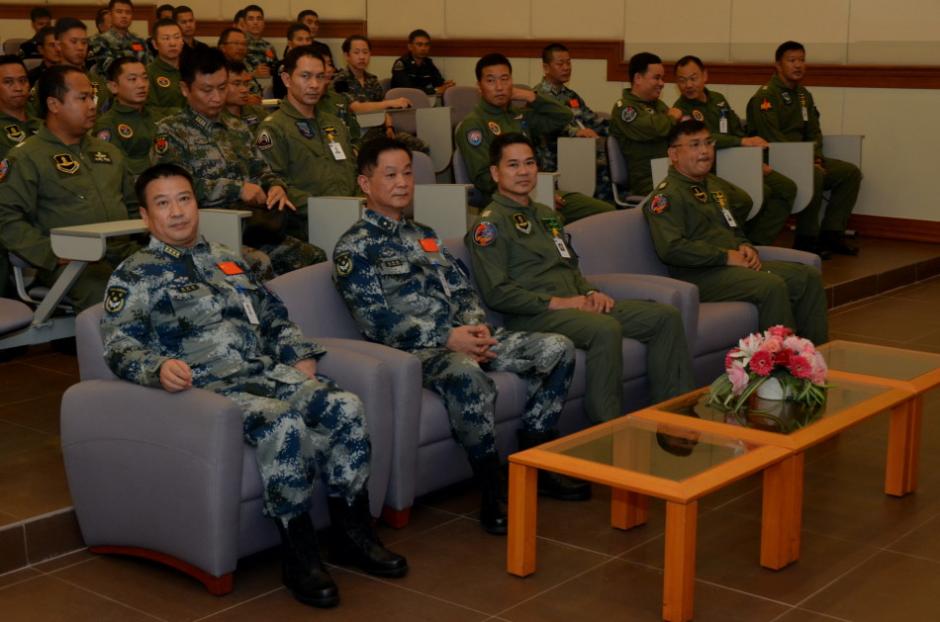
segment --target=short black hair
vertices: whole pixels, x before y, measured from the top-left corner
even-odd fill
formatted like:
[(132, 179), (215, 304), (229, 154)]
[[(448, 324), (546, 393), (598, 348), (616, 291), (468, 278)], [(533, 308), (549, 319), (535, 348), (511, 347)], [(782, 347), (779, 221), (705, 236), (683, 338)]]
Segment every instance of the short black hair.
[(18, 55), (12, 54), (5, 54), (0, 56), (0, 66), (8, 65), (13, 64), (19, 65), (26, 71), (25, 65), (22, 59)]
[(52, 13), (48, 8), (39, 6), (41, 7), (33, 7), (30, 11), (29, 16), (30, 22), (35, 22), (40, 19), (45, 18), (52, 19)]
[(55, 30), (54, 26), (49, 25), (42, 28), (36, 33), (35, 37), (41, 47), (43, 44), (44, 46), (46, 38), (50, 37), (55, 38)]
[(151, 28), (151, 36), (156, 39), (158, 29), (162, 27), (171, 27), (179, 28), (179, 24), (173, 19), (165, 18), (161, 18), (154, 22)]
[(155, 18), (159, 18), (162, 12), (169, 11), (172, 15), (175, 10), (172, 4), (161, 4), (155, 8)]
[(653, 53), (645, 52), (640, 52), (632, 56), (629, 61), (628, 79), (632, 84), (635, 74), (645, 74), (651, 64), (662, 64), (661, 58)]
[(508, 58), (503, 54), (494, 52), (485, 55), (478, 60), (475, 66), (475, 73), (477, 81), (481, 80), (483, 70), (488, 67), (499, 65), (505, 65), (509, 67), (511, 74), (512, 70), (512, 66)]
[(186, 5), (178, 5), (174, 10), (174, 18), (178, 18), (180, 14), (189, 13), (194, 13), (192, 8)]
[(326, 44), (320, 41), (313, 41), (310, 46), (324, 58), (324, 62), (328, 58), (333, 65), (333, 57), (331, 48)]
[(127, 56), (123, 57), (119, 57), (113, 60), (109, 66), (107, 72), (107, 79), (112, 82), (117, 82), (118, 77), (120, 76), (124, 66), (133, 63), (140, 63), (146, 67), (146, 64), (132, 56)]
[(431, 38), (430, 34), (426, 30), (422, 29), (416, 29), (409, 33), (408, 38), (408, 42), (411, 43), (418, 37), (422, 37), (426, 38), (430, 40)]
[(343, 42), (341, 48), (343, 52), (348, 54), (350, 52), (352, 43), (355, 41), (361, 41), (365, 42), (371, 53), (371, 42), (366, 36), (357, 34), (347, 37)]
[(546, 65), (552, 61), (552, 54), (555, 52), (569, 52), (569, 49), (563, 44), (557, 42), (553, 42), (545, 46), (542, 51), (542, 60)]
[(48, 97), (53, 97), (63, 102), (68, 90), (66, 81), (67, 75), (74, 72), (84, 76), (84, 72), (77, 68), (67, 65), (55, 65), (45, 70), (41, 75), (37, 83), (37, 95), (39, 102), (39, 114), (40, 118), (46, 119), (49, 113), (47, 101)]
[(780, 44), (775, 51), (775, 62), (780, 62), (784, 54), (789, 51), (801, 51), (805, 53), (805, 47), (799, 42), (789, 40)]
[(248, 71), (247, 66), (244, 62), (235, 60), (226, 60), (226, 68), (229, 74), (240, 74), (244, 73)]
[(73, 17), (63, 17), (56, 21), (54, 28), (54, 32), (57, 39), (61, 38), (64, 33), (72, 29), (80, 29), (87, 32), (87, 26), (80, 20)]
[(506, 147), (515, 144), (524, 144), (529, 146), (532, 151), (534, 158), (536, 151), (534, 145), (528, 137), (519, 132), (510, 132), (505, 134), (501, 134), (496, 137), (490, 145), (489, 152), (491, 166), (498, 166)]
[(703, 61), (698, 57), (694, 55), (685, 55), (675, 62), (674, 67), (674, 71), (691, 63), (697, 65), (700, 70), (704, 71), (705, 67)]
[(295, 33), (299, 31), (305, 31), (309, 34), (311, 34), (309, 28), (305, 25), (299, 22), (295, 22), (297, 23), (293, 23), (288, 27), (286, 37), (288, 40), (292, 39)]
[(306, 9), (299, 12), (297, 16), (297, 21), (302, 21), (305, 16), (311, 15), (318, 18), (319, 20), (319, 16), (317, 12), (311, 9)]
[(135, 193), (139, 203), (139, 207), (143, 209), (147, 209), (146, 198), (146, 188), (154, 181), (162, 178), (181, 177), (187, 180), (191, 188), (195, 191), (193, 178), (187, 170), (176, 164), (170, 163), (161, 163), (150, 167), (140, 174), (135, 183)]
[(283, 64), (282, 71), (289, 75), (293, 73), (300, 59), (307, 56), (320, 60), (326, 68), (326, 62), (318, 47), (313, 45), (306, 45), (304, 46), (299, 46), (290, 50), (283, 60)]
[(116, 4), (122, 4), (130, 6), (133, 10), (133, 4), (132, 0), (109, 0), (107, 7), (110, 12)]
[(386, 136), (379, 136), (371, 140), (365, 142), (360, 149), (357, 160), (357, 174), (368, 176), (377, 165), (381, 154), (388, 151), (403, 151), (408, 154), (409, 160), (413, 160), (412, 150), (402, 141), (396, 138), (390, 138)]
[(244, 8), (244, 13), (246, 17), (249, 12), (257, 12), (261, 13), (262, 17), (264, 17), (264, 11), (259, 5), (255, 4), (251, 4)]
[(180, 80), (188, 86), (192, 85), (197, 75), (211, 75), (223, 69), (227, 69), (227, 62), (223, 53), (216, 48), (211, 48), (207, 49), (203, 49), (196, 53), (190, 62), (180, 64)]
[(242, 30), (236, 27), (226, 27), (220, 34), (217, 43), (218, 47), (226, 43), (230, 34), (235, 33), (245, 34)]
[(667, 137), (667, 144), (672, 147), (678, 140), (682, 136), (695, 134), (708, 129), (704, 122), (693, 119), (689, 119), (680, 122), (673, 126)]
[[(97, 10), (95, 20), (96, 26), (100, 26), (104, 21), (106, 16), (110, 15), (110, 10), (106, 7)], [(70, 17), (65, 19), (71, 19)], [(59, 20), (60, 23), (63, 20)]]
[(239, 9), (234, 15), (232, 22), (234, 24), (243, 19), (244, 19), (246, 14), (245, 9)]

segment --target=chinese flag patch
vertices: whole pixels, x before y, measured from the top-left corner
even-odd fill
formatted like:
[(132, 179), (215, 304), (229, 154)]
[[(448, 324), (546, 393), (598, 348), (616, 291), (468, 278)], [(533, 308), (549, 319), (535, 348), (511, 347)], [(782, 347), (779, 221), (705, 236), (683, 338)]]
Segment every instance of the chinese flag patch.
[(769, 101), (769, 100), (765, 98), (760, 105), (760, 110), (765, 111), (772, 109), (772, 105)]
[(439, 252), (439, 248), (436, 239), (428, 237), (430, 238), (425, 238), (420, 241), (420, 244), (423, 250), (427, 252)]
[(234, 275), (243, 274), (244, 272), (240, 266), (236, 263), (232, 261), (227, 261), (225, 262), (221, 262), (217, 264), (219, 268), (224, 274), (229, 276)]

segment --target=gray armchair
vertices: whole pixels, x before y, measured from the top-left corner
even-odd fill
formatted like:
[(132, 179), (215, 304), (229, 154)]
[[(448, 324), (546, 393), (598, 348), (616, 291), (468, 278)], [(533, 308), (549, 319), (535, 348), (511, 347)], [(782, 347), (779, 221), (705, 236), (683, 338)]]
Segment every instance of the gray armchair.
[[(708, 384), (722, 372), (725, 353), (742, 337), (758, 329), (757, 307), (747, 302), (699, 302), (698, 287), (690, 283), (670, 278), (666, 267), (656, 253), (642, 209), (628, 209), (592, 216), (566, 226), (580, 260), (580, 267), (589, 280), (604, 289), (604, 280), (616, 274), (647, 275), (675, 288), (681, 301), (678, 306), (682, 312), (698, 384)], [(819, 268), (821, 262), (818, 255), (781, 247), (761, 246), (757, 248), (764, 259), (803, 263)]]
[[(243, 442), (241, 413), (236, 405), (225, 397), (197, 388), (174, 394), (116, 379), (104, 362), (99, 324), (103, 309), (100, 304), (78, 315), (76, 326), (81, 381), (64, 393), (61, 411), (61, 440), (69, 487), (84, 540), (93, 552), (141, 556), (172, 566), (198, 579), (215, 595), (230, 592), (238, 559), (279, 543), (274, 522), (262, 516), (262, 488), (253, 449)], [(363, 399), (372, 445), (371, 475), (369, 485), (373, 513), (377, 516), (389, 481), (392, 442), (391, 419), (385, 413), (392, 396), (389, 368), (381, 361), (342, 347), (343, 340), (321, 340), (328, 350), (318, 369)], [(313, 516), (318, 527), (328, 524), (324, 490), (321, 486), (320, 501), (314, 503)]]

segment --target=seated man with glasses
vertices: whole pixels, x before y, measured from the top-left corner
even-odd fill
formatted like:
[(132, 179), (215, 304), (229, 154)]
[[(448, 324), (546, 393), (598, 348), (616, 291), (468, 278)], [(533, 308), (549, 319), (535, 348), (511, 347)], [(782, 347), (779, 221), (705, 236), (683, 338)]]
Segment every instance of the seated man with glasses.
[(677, 123), (668, 136), (668, 154), (671, 164), (667, 178), (659, 184), (643, 208), (657, 254), (668, 267), (671, 276), (698, 285), (701, 302), (744, 301), (757, 305), (761, 331), (780, 323), (794, 330), (800, 335), (818, 344), (828, 340), (826, 299), (819, 271), (810, 266), (782, 261), (762, 261), (757, 250), (748, 241), (730, 209), (728, 198), (730, 183), (710, 173), (715, 155), (715, 139), (701, 121), (690, 120)]

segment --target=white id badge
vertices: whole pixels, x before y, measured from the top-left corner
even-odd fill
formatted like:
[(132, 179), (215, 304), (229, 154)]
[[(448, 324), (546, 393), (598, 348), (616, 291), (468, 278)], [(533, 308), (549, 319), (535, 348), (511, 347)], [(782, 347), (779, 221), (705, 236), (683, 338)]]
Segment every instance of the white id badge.
[(728, 134), (728, 121), (726, 117), (721, 117), (719, 124), (719, 133), (724, 134)]
[(346, 155), (342, 147), (338, 142), (334, 141), (329, 141), (329, 147), (335, 160), (340, 161), (346, 159)]
[(251, 300), (246, 296), (242, 296), (242, 302), (244, 310), (249, 321), (253, 325), (258, 325), (260, 322), (258, 317), (253, 307)]
[(808, 108), (804, 106), (801, 108), (802, 112), (802, 121), (807, 122), (809, 118), (808, 112)]
[(726, 208), (722, 208), (722, 213), (728, 225), (733, 228), (737, 228), (737, 224), (731, 212)]
[(561, 257), (566, 258), (571, 258), (571, 255), (565, 243), (561, 238), (556, 236), (552, 238)]

